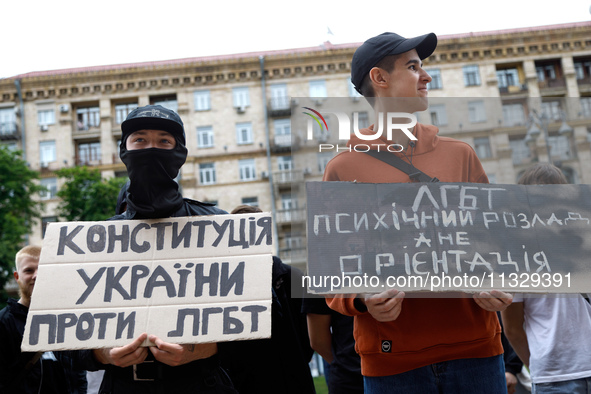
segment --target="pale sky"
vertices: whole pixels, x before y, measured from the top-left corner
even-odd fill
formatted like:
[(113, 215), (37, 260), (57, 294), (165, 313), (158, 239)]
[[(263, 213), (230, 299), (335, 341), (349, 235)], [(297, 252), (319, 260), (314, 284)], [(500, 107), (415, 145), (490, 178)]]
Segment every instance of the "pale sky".
[(434, 0), (412, 1), (406, 0), (342, 1), (304, 0), (278, 1), (250, 0), (141, 0), (104, 0), (97, 2), (74, 0), (24, 0), (3, 2), (1, 18), (2, 46), (0, 58), (0, 78), (36, 71), (195, 57), (317, 46), (327, 40), (335, 44), (360, 42), (386, 31), (392, 31), (409, 38), (431, 32), (442, 35), (589, 21), (591, 0), (565, 0), (550, 3), (538, 0), (497, 0), (485, 2), (458, 0)]

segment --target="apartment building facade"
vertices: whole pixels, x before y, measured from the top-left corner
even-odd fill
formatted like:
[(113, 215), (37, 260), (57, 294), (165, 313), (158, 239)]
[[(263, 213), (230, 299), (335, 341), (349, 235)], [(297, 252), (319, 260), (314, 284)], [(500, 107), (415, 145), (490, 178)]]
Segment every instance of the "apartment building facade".
[[(0, 143), (23, 150), (30, 166), (41, 172), (41, 182), (48, 190), (40, 197), (46, 203), (42, 220), (34, 226), (30, 243), (41, 243), (45, 223), (58, 220), (56, 194), (61, 184), (54, 172), (61, 168), (84, 164), (100, 169), (105, 177), (126, 175), (125, 167), (118, 157), (121, 123), (132, 109), (149, 104), (161, 104), (177, 111), (184, 120), (189, 157), (178, 179), (185, 197), (211, 202), (228, 211), (241, 204), (254, 204), (273, 214), (277, 241), (277, 254), (286, 262), (305, 268), (305, 203), (294, 189), (308, 180), (319, 180), (332, 153), (317, 151), (292, 129), (291, 115), (301, 112), (297, 97), (316, 98), (320, 109), (324, 97), (350, 98), (352, 112), (361, 100), (350, 84), (350, 61), (359, 43), (333, 45), (327, 41), (319, 47), (74, 69), (34, 72), (0, 80)], [(591, 22), (578, 23), (439, 37), (438, 50), (423, 63), (433, 79), (430, 85), (430, 109), (418, 117), (420, 121), (439, 125), (441, 134), (466, 141), (475, 148), (492, 182), (513, 184), (524, 169), (536, 161), (552, 161), (560, 166), (573, 183), (591, 183)], [(294, 160), (295, 153), (305, 160)], [(370, 123), (370, 115), (362, 123)]]

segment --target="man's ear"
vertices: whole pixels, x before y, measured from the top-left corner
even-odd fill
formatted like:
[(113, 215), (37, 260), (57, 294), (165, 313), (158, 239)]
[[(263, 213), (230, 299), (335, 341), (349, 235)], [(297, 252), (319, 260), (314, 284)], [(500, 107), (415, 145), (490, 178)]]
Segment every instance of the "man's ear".
[(17, 279), (17, 282), (19, 278), (18, 271), (15, 271), (14, 270), (13, 275), (16, 281)]
[(370, 79), (374, 85), (374, 87), (381, 88), (383, 88), (382, 89), (387, 87), (389, 82), (389, 75), (385, 70), (378, 67), (374, 67), (370, 70), (369, 75)]

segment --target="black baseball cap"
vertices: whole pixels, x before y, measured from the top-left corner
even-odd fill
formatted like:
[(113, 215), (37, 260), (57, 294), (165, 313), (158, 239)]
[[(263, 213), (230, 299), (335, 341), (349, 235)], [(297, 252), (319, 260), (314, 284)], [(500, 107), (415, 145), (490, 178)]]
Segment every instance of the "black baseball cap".
[(179, 115), (174, 111), (159, 105), (150, 105), (137, 108), (130, 112), (126, 119), (121, 123), (122, 137), (123, 142), (128, 135), (136, 131), (145, 129), (162, 130), (170, 133), (184, 145), (186, 144), (185, 138), (184, 125)]
[(356, 90), (360, 93), (360, 88), (365, 77), (376, 64), (386, 56), (402, 54), (415, 48), (421, 60), (426, 58), (433, 53), (437, 45), (437, 36), (433, 33), (407, 39), (395, 33), (386, 32), (366, 40), (355, 52), (353, 56), (351, 68), (351, 80)]

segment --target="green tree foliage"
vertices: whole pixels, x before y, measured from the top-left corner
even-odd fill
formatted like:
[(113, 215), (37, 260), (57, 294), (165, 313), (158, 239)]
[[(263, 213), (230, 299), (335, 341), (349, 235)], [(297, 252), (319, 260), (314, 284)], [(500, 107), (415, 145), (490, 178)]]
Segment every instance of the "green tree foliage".
[(70, 168), (66, 168), (56, 171), (57, 176), (67, 179), (56, 195), (62, 200), (58, 208), (58, 214), (67, 221), (100, 221), (108, 219), (115, 214), (116, 203), (119, 192), (121, 188), (126, 182), (126, 178), (111, 178), (105, 179), (101, 177), (101, 173), (97, 169), (93, 169), (86, 167), (74, 167)]
[(30, 169), (27, 164), (22, 158), (22, 152), (9, 150), (6, 146), (0, 146), (0, 309), (4, 303), (6, 296), (4, 289), (5, 285), (14, 272), (14, 258), (17, 251), (25, 245), (25, 236), (31, 232), (31, 227), (35, 219), (40, 217), (42, 208), (37, 195), (40, 191), (45, 189), (36, 182), (39, 178), (39, 173)]

